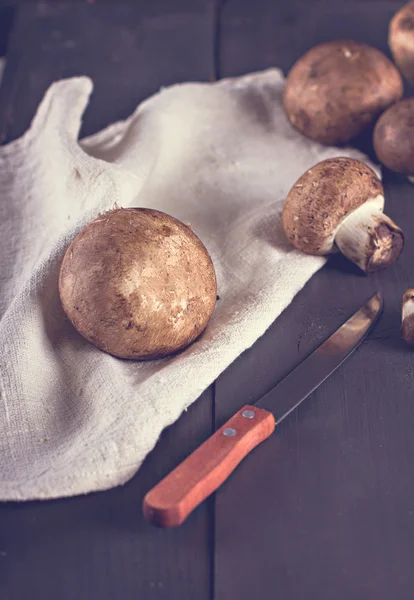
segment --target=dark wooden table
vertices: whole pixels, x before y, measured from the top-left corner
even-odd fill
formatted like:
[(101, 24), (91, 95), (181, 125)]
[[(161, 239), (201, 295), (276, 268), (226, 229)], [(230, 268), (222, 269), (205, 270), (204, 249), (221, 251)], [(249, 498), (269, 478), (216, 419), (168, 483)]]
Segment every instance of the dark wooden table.
[[(414, 285), (414, 188), (400, 177), (384, 171), (387, 213), (406, 229), (406, 248), (397, 266), (368, 279), (340, 258), (335, 258), (309, 282), (261, 340), (241, 356), (163, 436), (136, 476), (126, 485), (108, 492), (55, 501), (0, 505), (0, 600), (130, 600), (134, 599), (199, 600), (275, 600), (412, 600), (414, 596), (414, 354), (405, 348), (399, 337), (401, 296), (406, 288)], [(221, 3), (204, 0), (161, 0), (37, 2), (33, 0), (16, 8), (4, 81), (0, 93), (0, 136), (5, 143), (24, 133), (45, 90), (54, 79), (87, 73), (95, 82), (95, 91), (85, 116), (82, 135), (91, 133), (112, 121), (128, 116), (139, 102), (163, 85), (185, 80), (208, 80), (278, 65), (286, 72), (297, 58), (312, 45), (333, 38), (351, 38), (370, 43), (386, 52), (387, 26), (392, 15), (402, 3), (397, 0), (228, 0)], [(386, 306), (384, 316), (370, 339), (278, 429), (276, 434), (251, 455), (215, 496), (202, 505), (179, 529), (161, 531), (147, 524), (140, 513), (143, 494), (243, 404), (255, 400), (301, 360), (377, 289), (383, 290)], [(369, 150), (369, 137), (359, 142)]]

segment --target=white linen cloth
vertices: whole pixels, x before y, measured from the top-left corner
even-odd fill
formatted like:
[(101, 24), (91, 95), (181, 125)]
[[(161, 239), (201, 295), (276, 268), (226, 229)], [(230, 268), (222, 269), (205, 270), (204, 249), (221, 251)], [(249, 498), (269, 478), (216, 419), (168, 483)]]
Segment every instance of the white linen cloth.
[[(93, 83), (86, 76), (55, 82), (46, 93), (30, 129), (20, 139), (0, 148), (0, 500), (23, 500), (69, 496), (113, 487), (131, 479), (165, 427), (176, 420), (237, 356), (257, 340), (316, 271), (324, 264), (324, 259), (298, 253), (286, 241), (279, 219), (284, 197), (297, 178), (313, 164), (325, 158), (340, 155), (364, 158), (358, 151), (323, 147), (301, 136), (288, 123), (282, 108), (283, 76), (279, 70), (274, 69), (216, 83), (185, 83), (164, 89), (140, 105), (131, 117), (79, 142), (77, 137)], [(109, 356), (85, 341), (63, 315), (57, 287), (60, 262), (67, 246), (79, 230), (100, 213), (116, 205), (156, 208), (189, 223), (211, 253), (217, 271), (219, 300), (204, 336), (177, 357), (149, 362), (126, 361)]]

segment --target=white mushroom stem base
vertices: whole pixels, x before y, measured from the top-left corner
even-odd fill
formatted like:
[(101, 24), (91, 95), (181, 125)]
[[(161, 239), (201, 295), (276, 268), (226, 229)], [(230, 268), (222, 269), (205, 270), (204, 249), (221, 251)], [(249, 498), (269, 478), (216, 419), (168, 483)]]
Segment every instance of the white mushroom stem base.
[(405, 292), (403, 297), (402, 310), (402, 334), (403, 338), (408, 345), (414, 346), (414, 289), (410, 289)]
[(345, 218), (335, 235), (335, 243), (342, 253), (361, 268), (365, 273), (370, 274), (385, 268), (394, 263), (398, 258), (403, 248), (404, 238), (402, 231), (389, 217), (382, 213), (383, 197), (378, 197), (364, 204)]

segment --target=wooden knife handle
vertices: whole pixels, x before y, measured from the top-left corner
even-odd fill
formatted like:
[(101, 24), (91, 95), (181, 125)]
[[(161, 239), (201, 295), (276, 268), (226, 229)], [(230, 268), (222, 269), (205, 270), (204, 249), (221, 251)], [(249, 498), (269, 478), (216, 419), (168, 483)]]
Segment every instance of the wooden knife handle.
[(155, 525), (163, 527), (171, 527), (180, 525), (186, 518), (202, 501), (219, 488), (245, 456), (273, 433), (275, 426), (275, 421), (271, 412), (251, 406), (246, 405), (189, 456), (176, 468), (151, 490), (146, 495), (143, 502), (143, 511), (146, 519)]

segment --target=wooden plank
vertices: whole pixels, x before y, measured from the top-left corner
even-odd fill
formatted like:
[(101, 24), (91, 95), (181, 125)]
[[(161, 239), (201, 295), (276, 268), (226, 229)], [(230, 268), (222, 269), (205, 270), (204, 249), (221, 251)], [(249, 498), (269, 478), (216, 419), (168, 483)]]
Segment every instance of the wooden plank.
[(303, 53), (315, 44), (334, 39), (351, 39), (372, 44), (388, 54), (387, 39), (388, 22), (401, 5), (400, 0), (375, 0), (375, 10), (372, 9), (372, 0), (333, 2), (329, 0), (289, 0), (289, 2), (271, 2), (271, 0), (260, 0), (254, 10), (249, 0), (224, 0), (221, 11), (220, 28), (221, 32), (219, 69), (221, 77), (238, 75), (251, 71), (277, 66), (286, 72)]
[[(53, 501), (0, 505), (0, 598), (10, 600), (29, 598), (47, 600), (136, 599), (175, 599), (192, 598), (207, 600), (210, 596), (211, 541), (209, 524), (210, 510), (206, 503), (180, 528), (164, 532), (144, 522), (141, 512), (142, 496), (212, 432), (212, 392), (211, 388), (172, 426), (168, 429), (133, 480), (121, 488), (82, 497)], [(54, 79), (79, 74), (91, 75), (95, 83), (94, 96), (85, 116), (83, 133), (90, 133), (113, 120), (127, 116), (143, 98), (165, 84), (190, 79), (209, 80), (213, 69), (213, 14), (208, 0), (180, 0), (172, 7), (168, 0), (154, 2), (102, 3), (29, 3), (21, 7), (11, 42), (1, 100), (1, 130), (7, 139), (16, 138), (26, 128), (46, 88)]]
[(177, 423), (167, 430), (136, 476), (124, 486), (106, 492), (56, 501), (2, 504), (0, 510), (0, 598), (10, 600), (28, 598), (50, 600), (87, 600), (98, 598), (103, 600), (143, 598), (165, 600), (197, 597), (203, 600), (210, 599), (210, 546), (209, 505), (203, 505), (182, 527), (169, 530), (160, 530), (148, 524), (142, 516), (141, 505), (144, 494), (210, 434), (212, 391), (207, 391), (180, 419)]
[(15, 16), (15, 8), (12, 2), (7, 2), (1, 1), (0, 4), (0, 57), (5, 56), (7, 50), (8, 42), (9, 35), (12, 28), (14, 16)]
[[(406, 229), (406, 247), (397, 266), (367, 279), (338, 256), (311, 280), (261, 340), (239, 358), (217, 381), (215, 407), (217, 428), (240, 406), (254, 401), (298, 363), (379, 288), (385, 295), (385, 313), (373, 336), (278, 429), (272, 437), (252, 453), (216, 495), (215, 514), (215, 600), (243, 599), (324, 600), (388, 600), (391, 596), (403, 600), (412, 598), (414, 575), (411, 558), (414, 552), (414, 483), (411, 470), (414, 459), (414, 406), (410, 399), (414, 388), (414, 358), (399, 337), (401, 297), (406, 288), (413, 284), (411, 224), (414, 220), (413, 188), (400, 177), (384, 172), (387, 213)], [(370, 43), (386, 51), (386, 26), (397, 5), (392, 1), (377, 1), (373, 11), (371, 0), (340, 3), (291, 1), (283, 4), (265, 0), (253, 9), (250, 2), (228, 0), (221, 11), (220, 76), (229, 76), (277, 65), (286, 71), (307, 48), (326, 39), (350, 37)]]
[(131, 2), (60, 2), (35, 2), (22, 5), (11, 46), (4, 78), (5, 92), (0, 95), (0, 134), (3, 142), (21, 135), (27, 128), (46, 89), (56, 79), (86, 74), (93, 79), (95, 88), (80, 136), (95, 132), (110, 122), (127, 117), (135, 108), (138, 103), (165, 85), (187, 80), (208, 80), (214, 75), (213, 46), (214, 11), (210, 0), (175, 0), (173, 4), (167, 0), (159, 0), (149, 3), (144, 0)]

